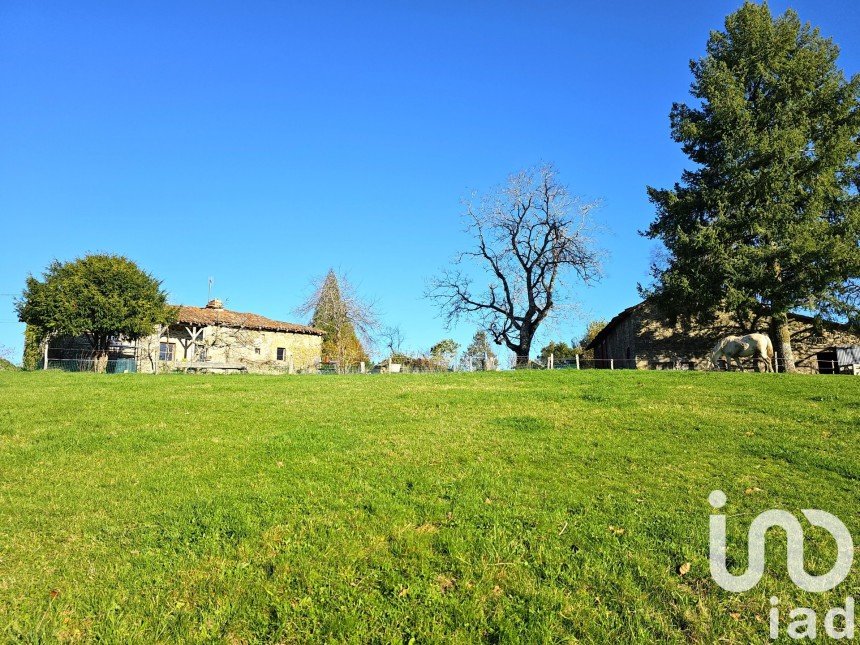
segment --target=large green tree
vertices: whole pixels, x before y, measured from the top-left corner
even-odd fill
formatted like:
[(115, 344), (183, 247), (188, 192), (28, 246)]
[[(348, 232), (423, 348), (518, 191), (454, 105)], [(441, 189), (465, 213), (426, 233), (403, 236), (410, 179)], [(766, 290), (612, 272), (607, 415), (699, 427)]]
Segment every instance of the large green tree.
[(70, 262), (53, 261), (46, 270), (41, 280), (31, 275), (27, 279), (22, 296), (16, 303), (19, 320), (36, 330), (45, 338), (67, 335), (87, 337), (94, 351), (98, 365), (103, 369), (110, 341), (118, 338), (135, 339), (152, 333), (156, 325), (171, 322), (176, 311), (167, 304), (167, 295), (161, 288), (161, 283), (130, 260), (116, 255), (89, 255)]
[(790, 10), (774, 19), (767, 5), (747, 3), (725, 20), (725, 30), (712, 32), (703, 58), (691, 62), (693, 104), (674, 104), (670, 115), (672, 136), (694, 164), (672, 189), (647, 188), (658, 215), (644, 234), (665, 244), (666, 257), (652, 267), (654, 283), (642, 292), (656, 300), (673, 318), (709, 318), (722, 308), (743, 318), (770, 315), (778, 347), (789, 371), (794, 369), (787, 315), (797, 308), (826, 315), (846, 293), (846, 287), (860, 272), (860, 206), (858, 202), (858, 152), (860, 148), (860, 75), (847, 80), (837, 65), (838, 47)]
[(607, 321), (599, 319), (590, 321), (586, 325), (585, 331), (579, 342), (579, 346), (583, 358), (587, 360), (594, 360), (594, 349), (587, 349), (587, 348), (600, 332), (607, 326)]

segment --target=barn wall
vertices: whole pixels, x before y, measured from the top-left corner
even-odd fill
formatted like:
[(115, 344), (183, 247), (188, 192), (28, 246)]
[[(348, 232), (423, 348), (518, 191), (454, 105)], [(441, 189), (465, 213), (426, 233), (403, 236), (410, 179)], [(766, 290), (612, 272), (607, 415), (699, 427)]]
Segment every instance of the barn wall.
[[(666, 369), (673, 368), (710, 369), (709, 355), (717, 340), (727, 335), (750, 333), (734, 324), (728, 315), (722, 315), (712, 324), (695, 326), (685, 330), (681, 325), (669, 326), (649, 303), (643, 303), (611, 331), (594, 353), (602, 358), (625, 359), (626, 347), (631, 347), (635, 357), (635, 366), (640, 369)], [(804, 372), (818, 372), (817, 354), (836, 346), (860, 345), (860, 337), (836, 326), (827, 326), (818, 330), (811, 321), (795, 318), (790, 321), (793, 348), (798, 369)], [(752, 330), (768, 333), (768, 321), (764, 320)]]
[(685, 330), (681, 325), (670, 326), (665, 322), (652, 305), (643, 302), (634, 314), (637, 320), (637, 366), (642, 369), (670, 369), (678, 367), (693, 369), (709, 367), (708, 357), (718, 339), (731, 334), (736, 334), (741, 331), (728, 320), (728, 316), (722, 316), (711, 325), (697, 325)]
[(594, 355), (596, 368), (610, 368), (609, 359), (613, 359), (615, 368), (636, 368), (637, 340), (637, 327), (638, 323), (635, 316), (631, 315), (617, 324), (613, 330), (595, 350)]

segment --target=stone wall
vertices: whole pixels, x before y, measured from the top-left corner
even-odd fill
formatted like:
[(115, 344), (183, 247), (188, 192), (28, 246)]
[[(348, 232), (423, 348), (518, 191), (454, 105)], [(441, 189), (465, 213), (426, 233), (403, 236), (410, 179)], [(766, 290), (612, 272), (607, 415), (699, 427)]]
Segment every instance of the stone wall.
[(619, 321), (612, 331), (594, 351), (594, 368), (610, 368), (610, 359), (612, 359), (611, 366), (617, 369), (638, 367), (637, 356), (639, 336), (638, 331), (639, 319), (634, 315), (630, 315)]
[(195, 342), (184, 325), (175, 325), (159, 337), (154, 336), (139, 340), (139, 371), (152, 373), (154, 360), (159, 356), (161, 342), (173, 345), (173, 362), (159, 362), (159, 371), (168, 371), (179, 368), (185, 363), (201, 360), (217, 363), (236, 363), (246, 365), (251, 372), (305, 372), (315, 370), (321, 358), (322, 337), (318, 335), (276, 331), (240, 329), (212, 326), (204, 327)]
[[(595, 357), (616, 359), (615, 367), (626, 366), (641, 369), (707, 369), (711, 368), (709, 356), (719, 338), (733, 334), (740, 335), (756, 331), (769, 334), (769, 320), (763, 320), (749, 329), (743, 329), (734, 323), (728, 315), (722, 315), (711, 325), (696, 325), (686, 330), (681, 325), (671, 326), (646, 301), (632, 309), (629, 314), (619, 321), (595, 350)], [(790, 318), (793, 351), (798, 369), (804, 372), (819, 372), (818, 354), (838, 346), (860, 345), (860, 336), (849, 332), (844, 326), (830, 324), (816, 325), (812, 319), (800, 315)], [(626, 361), (628, 347), (633, 356), (633, 361)], [(744, 367), (753, 368), (752, 360), (748, 358)]]

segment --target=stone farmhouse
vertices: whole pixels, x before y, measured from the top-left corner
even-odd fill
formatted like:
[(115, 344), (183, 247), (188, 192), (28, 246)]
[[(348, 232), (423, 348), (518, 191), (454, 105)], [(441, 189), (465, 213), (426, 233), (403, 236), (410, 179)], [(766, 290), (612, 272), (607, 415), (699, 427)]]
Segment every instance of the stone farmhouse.
[[(728, 315), (720, 315), (712, 325), (698, 325), (686, 330), (680, 325), (670, 326), (651, 303), (646, 301), (628, 308), (616, 315), (586, 348), (593, 351), (596, 367), (609, 368), (611, 358), (613, 368), (644, 369), (707, 369), (711, 367), (709, 355), (717, 340), (731, 334), (744, 334), (753, 331), (769, 332), (766, 320), (745, 331), (737, 326)], [(860, 353), (860, 336), (851, 332), (846, 325), (822, 322), (808, 316), (793, 314), (790, 318), (793, 351), (798, 371), (810, 373), (833, 373), (853, 361)], [(745, 366), (753, 368), (749, 358)]]
[[(227, 310), (218, 299), (209, 302), (205, 307), (179, 305), (176, 322), (157, 330), (153, 335), (132, 341), (119, 339), (111, 346), (108, 359), (112, 370), (152, 373), (177, 370), (216, 371), (237, 370), (259, 372), (287, 373), (316, 371), (321, 360), (321, 349), (324, 332), (312, 327), (270, 319), (261, 315)], [(84, 337), (53, 340), (48, 361), (59, 364), (77, 361), (83, 363), (90, 359), (88, 342)]]

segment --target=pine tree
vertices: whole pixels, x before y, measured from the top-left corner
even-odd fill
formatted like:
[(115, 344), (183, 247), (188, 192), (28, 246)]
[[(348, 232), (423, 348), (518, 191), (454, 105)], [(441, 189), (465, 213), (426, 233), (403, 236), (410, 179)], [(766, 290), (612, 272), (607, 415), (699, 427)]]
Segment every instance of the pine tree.
[(695, 165), (673, 189), (647, 188), (658, 215), (644, 235), (663, 242), (668, 252), (666, 260), (652, 267), (653, 286), (642, 290), (674, 318), (711, 318), (720, 308), (742, 318), (770, 315), (776, 343), (789, 371), (794, 369), (788, 325), (788, 312), (802, 308), (826, 315), (860, 271), (860, 205), (857, 192), (860, 140), (860, 75), (847, 80), (836, 64), (839, 49), (790, 10), (774, 20), (767, 5), (745, 4), (725, 20), (725, 31), (711, 33), (705, 58), (690, 63), (694, 79), (691, 89), (698, 105), (674, 104), (671, 113), (672, 135)]

